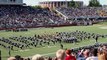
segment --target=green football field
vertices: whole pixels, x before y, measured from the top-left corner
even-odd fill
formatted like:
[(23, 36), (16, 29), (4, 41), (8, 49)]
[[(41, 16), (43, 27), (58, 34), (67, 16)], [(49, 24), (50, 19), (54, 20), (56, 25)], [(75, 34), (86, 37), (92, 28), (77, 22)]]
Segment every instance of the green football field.
[[(0, 31), (0, 37), (4, 37), (7, 38), (13, 36), (21, 36), (19, 35), (26, 36), (34, 36), (36, 34), (44, 34), (44, 33), (48, 34), (52, 34), (56, 32), (67, 32), (71, 31), (69, 32), (77, 30), (82, 31), (84, 31), (92, 33), (101, 34), (106, 34), (107, 36), (107, 22), (103, 22), (105, 23), (96, 24), (91, 26), (73, 26), (63, 27), (49, 28), (33, 28), (28, 30), (30, 31), (24, 32), (12, 32)], [(54, 45), (52, 43), (51, 46), (44, 45), (46, 46), (44, 47), (39, 46), (35, 47), (31, 47), (31, 49), (21, 50), (17, 48), (15, 48), (16, 50), (15, 51), (11, 51), (11, 54), (12, 56), (19, 55), (23, 57), (28, 57), (32, 56), (36, 54), (41, 54), (47, 56), (55, 56), (55, 52), (59, 49), (60, 49), (60, 45), (58, 43)], [(89, 40), (84, 40), (77, 44), (69, 43), (63, 43), (64, 47), (64, 48), (68, 48), (69, 49), (79, 47), (91, 45), (95, 44), (95, 40), (93, 39)], [(8, 49), (6, 49), (0, 46), (0, 48), (2, 55), (2, 60), (6, 60), (8, 56)], [(106, 43), (107, 42), (107, 38), (101, 38), (97, 41), (100, 43)], [(7, 45), (9, 44), (4, 43)], [(17, 42), (16, 40), (15, 42)]]

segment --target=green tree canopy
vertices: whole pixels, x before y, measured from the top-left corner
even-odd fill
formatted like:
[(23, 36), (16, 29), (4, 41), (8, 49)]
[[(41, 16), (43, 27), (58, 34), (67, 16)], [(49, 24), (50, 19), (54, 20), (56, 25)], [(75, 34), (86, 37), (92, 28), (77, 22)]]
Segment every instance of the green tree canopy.
[(77, 3), (73, 0), (72, 0), (69, 5), (69, 7), (78, 7), (78, 3)]
[(101, 7), (102, 6), (98, 0), (90, 0), (89, 3), (89, 5), (87, 6), (92, 7)]
[(39, 6), (32, 6), (33, 8), (37, 8), (41, 9), (43, 7)]

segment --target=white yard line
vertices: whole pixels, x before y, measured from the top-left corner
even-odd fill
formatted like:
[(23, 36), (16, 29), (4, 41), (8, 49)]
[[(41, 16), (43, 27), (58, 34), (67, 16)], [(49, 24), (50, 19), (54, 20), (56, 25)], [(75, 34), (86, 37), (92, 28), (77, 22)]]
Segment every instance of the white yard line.
[[(55, 52), (53, 52), (51, 53), (41, 54), (39, 55), (47, 56), (48, 55), (55, 54)], [(30, 58), (32, 58), (32, 56), (27, 56)]]
[[(30, 49), (26, 49), (24, 50), (14, 51), (17, 52), (21, 52), (30, 51)], [(46, 46), (44, 47), (41, 48), (48, 48), (57, 47), (55, 46)], [(39, 49), (41, 49), (40, 47)]]
[(107, 26), (103, 26), (105, 27), (98, 27), (101, 29), (107, 29)]
[(40, 54), (44, 56), (48, 55), (55, 54), (55, 52), (52, 52), (52, 53)]

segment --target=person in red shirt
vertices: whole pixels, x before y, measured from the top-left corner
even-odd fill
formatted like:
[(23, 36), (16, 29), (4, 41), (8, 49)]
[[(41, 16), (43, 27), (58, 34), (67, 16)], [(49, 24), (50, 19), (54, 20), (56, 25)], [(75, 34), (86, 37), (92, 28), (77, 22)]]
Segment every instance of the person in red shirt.
[(67, 49), (69, 50), (66, 50), (66, 55), (65, 60), (76, 60), (76, 58), (75, 57), (71, 55), (71, 50)]

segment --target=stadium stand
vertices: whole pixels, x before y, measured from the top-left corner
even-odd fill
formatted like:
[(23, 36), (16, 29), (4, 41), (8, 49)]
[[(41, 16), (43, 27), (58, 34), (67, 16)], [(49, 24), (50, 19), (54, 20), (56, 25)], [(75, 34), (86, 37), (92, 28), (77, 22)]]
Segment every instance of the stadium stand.
[[(81, 25), (82, 23), (82, 25), (86, 24), (81, 22), (86, 22), (87, 25), (92, 24), (93, 24), (94, 21), (92, 20), (88, 20), (84, 19), (83, 18), (96, 18), (103, 17), (107, 17), (107, 15), (105, 11), (100, 7), (94, 8), (90, 7), (74, 8), (60, 8), (60, 7), (56, 9), (66, 16), (70, 18), (79, 18), (81, 19), (82, 17), (82, 19), (83, 20), (70, 20), (66, 19), (62, 16), (58, 15), (58, 11), (56, 14), (54, 11), (50, 10), (47, 8), (35, 8), (28, 6), (11, 5), (6, 5), (2, 6), (4, 5), (0, 6), (0, 29), (7, 29), (22, 28), (28, 28), (43, 27), (59, 26), (63, 25), (61, 26), (72, 25)], [(91, 23), (88, 23), (89, 22)]]
[(27, 27), (25, 28), (34, 27), (45, 26), (55, 24), (62, 24), (65, 22), (58, 16), (57, 16), (52, 12), (48, 9), (41, 9), (43, 8), (39, 9), (38, 8), (36, 9), (35, 7), (35, 9), (31, 7), (27, 6), (0, 6), (0, 11), (1, 9), (0, 15), (1, 19), (0, 17), (0, 23), (1, 21), (0, 26), (2, 28), (20, 28)]

